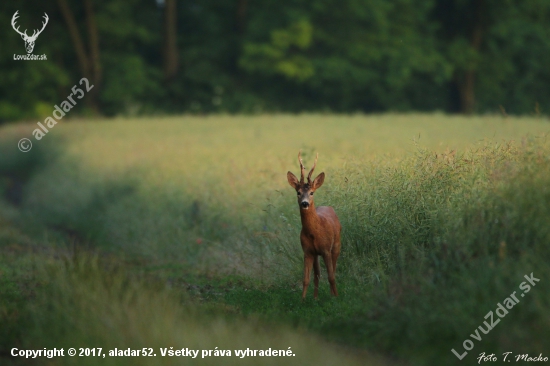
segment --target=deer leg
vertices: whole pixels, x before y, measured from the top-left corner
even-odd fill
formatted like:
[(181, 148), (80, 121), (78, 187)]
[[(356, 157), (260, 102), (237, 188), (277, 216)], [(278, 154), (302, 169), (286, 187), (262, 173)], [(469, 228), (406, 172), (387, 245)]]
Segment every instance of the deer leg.
[(340, 242), (336, 242), (334, 248), (336, 249), (333, 249), (332, 254), (332, 264), (333, 272), (336, 273), (336, 266), (337, 260), (339, 256), (340, 252)]
[(313, 265), (314, 260), (313, 256), (309, 255), (305, 255), (304, 258), (304, 272), (303, 287), (302, 300), (304, 300), (305, 299), (310, 280), (310, 275), (311, 269)]
[(325, 254), (323, 257), (325, 264), (327, 268), (329, 282), (331, 290), (331, 294), (335, 296), (338, 296), (337, 289), (336, 290), (335, 276), (334, 269), (332, 263), (333, 263), (331, 254)]
[(320, 273), (320, 265), (319, 258), (316, 254), (314, 257), (313, 270), (314, 268), (314, 298), (318, 298), (318, 292)]

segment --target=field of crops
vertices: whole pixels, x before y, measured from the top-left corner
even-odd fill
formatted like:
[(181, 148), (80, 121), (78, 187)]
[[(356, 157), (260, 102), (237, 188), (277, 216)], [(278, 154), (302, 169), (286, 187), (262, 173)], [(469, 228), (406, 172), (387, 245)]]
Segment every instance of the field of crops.
[[(9, 125), (0, 129), (0, 334), (0, 364), (43, 364), (6, 356), (14, 346), (21, 349), (99, 347), (103, 350), (152, 347), (158, 357), (57, 358), (54, 365), (86, 365), (275, 364), (323, 365), (328, 364), (472, 364), (481, 353), (538, 354), (550, 349), (550, 248), (550, 147), (547, 140), (550, 124), (546, 118), (458, 117), (439, 114), (390, 115), (305, 115), (180, 117), (75, 121), (57, 125), (39, 142), (30, 134), (36, 125)], [(307, 169), (319, 152), (316, 174), (325, 171), (326, 181), (316, 194), (316, 205), (333, 205), (342, 223), (342, 250), (336, 277), (340, 297), (332, 298), (323, 266), (319, 300), (314, 300), (312, 288), (305, 302), (301, 301), (303, 258), (299, 237), (301, 226), (295, 191), (287, 184), (286, 171), (299, 172), (297, 154), (300, 149)], [(493, 311), (532, 273), (539, 280), (491, 331), (475, 334), (488, 312)], [(161, 348), (232, 351), (232, 356), (207, 356), (202, 361), (160, 356)], [(290, 346), (295, 357), (237, 357), (234, 350), (270, 348), (287, 351)], [(17, 149), (17, 141), (24, 136), (33, 140), (33, 150), (24, 154)], [(450, 349), (465, 355), (462, 363)]]

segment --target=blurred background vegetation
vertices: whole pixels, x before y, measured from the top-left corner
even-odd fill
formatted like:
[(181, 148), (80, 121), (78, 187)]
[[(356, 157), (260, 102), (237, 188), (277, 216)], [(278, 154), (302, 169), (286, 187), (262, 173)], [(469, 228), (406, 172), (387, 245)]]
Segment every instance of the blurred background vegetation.
[[(66, 98), (74, 84), (85, 76), (96, 86), (79, 106), (80, 113), (115, 115), (228, 112), (237, 113), (316, 111), (348, 112), (399, 111), (435, 111), (474, 113), (540, 114), (550, 110), (550, 69), (546, 66), (550, 56), (550, 2), (543, 0), (344, 0), (292, 1), (206, 0), (202, 1), (152, 0), (86, 0), (81, 2), (20, 0), (1, 3), (2, 45), (0, 55), (0, 121), (37, 118), (51, 114), (52, 107)], [(48, 61), (13, 61), (13, 54), (25, 54), (22, 38), (10, 28), (10, 19), (17, 9), (20, 14), (18, 25), (30, 31), (40, 27), (44, 11), (49, 15), (49, 23), (37, 41), (34, 54), (47, 54)]]

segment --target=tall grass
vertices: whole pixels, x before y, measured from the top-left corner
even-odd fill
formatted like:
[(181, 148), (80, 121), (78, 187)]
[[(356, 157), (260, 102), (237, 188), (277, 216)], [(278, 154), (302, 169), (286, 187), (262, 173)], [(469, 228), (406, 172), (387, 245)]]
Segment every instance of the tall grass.
[(550, 272), (548, 268), (550, 236), (550, 189), (550, 149), (544, 140), (537, 141), (524, 140), (522, 144), (502, 143), (488, 143), (466, 153), (436, 153), (423, 150), (405, 159), (395, 167), (374, 166), (367, 170), (357, 167), (341, 172), (346, 177), (329, 201), (343, 208), (344, 241), (350, 246), (341, 262), (344, 277), (368, 288), (369, 283), (381, 292), (378, 305), (364, 311), (350, 325), (360, 335), (348, 341), (366, 344), (376, 344), (399, 353), (413, 352), (420, 359), (427, 358), (435, 363), (449, 355), (451, 347), (461, 349), (462, 342), (481, 324), (484, 316), (518, 287), (526, 274), (534, 273), (542, 281), (511, 314), (473, 351), (476, 355), (487, 349), (499, 354), (515, 348), (519, 352), (535, 353), (548, 348), (548, 325), (550, 318), (544, 309), (550, 304), (548, 295)]

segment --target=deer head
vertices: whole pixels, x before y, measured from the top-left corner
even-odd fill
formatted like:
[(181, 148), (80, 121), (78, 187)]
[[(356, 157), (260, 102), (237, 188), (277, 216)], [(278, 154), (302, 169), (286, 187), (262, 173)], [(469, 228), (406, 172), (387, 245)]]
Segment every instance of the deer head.
[(298, 155), (298, 159), (300, 164), (301, 172), (301, 177), (299, 181), (297, 177), (290, 171), (287, 174), (287, 179), (290, 185), (296, 190), (298, 199), (298, 204), (302, 210), (308, 210), (311, 205), (313, 205), (313, 195), (316, 190), (323, 184), (325, 176), (324, 172), (320, 173), (312, 182), (311, 177), (314, 170), (317, 162), (318, 154), (316, 156), (315, 161), (307, 177), (307, 184), (304, 180), (305, 168), (302, 161), (301, 156), (301, 150)]
[(36, 40), (38, 36), (44, 29), (47, 24), (49, 19), (46, 13), (44, 15), (45, 20), (42, 24), (42, 29), (38, 30), (34, 30), (32, 35), (30, 36), (27, 35), (26, 30), (23, 32), (19, 31), (19, 25), (16, 29), (16, 20), (19, 16), (17, 10), (12, 18), (12, 22), (11, 23), (13, 28), (16, 32), (20, 34), (25, 43), (25, 46), (27, 53), (32, 53)]

